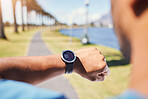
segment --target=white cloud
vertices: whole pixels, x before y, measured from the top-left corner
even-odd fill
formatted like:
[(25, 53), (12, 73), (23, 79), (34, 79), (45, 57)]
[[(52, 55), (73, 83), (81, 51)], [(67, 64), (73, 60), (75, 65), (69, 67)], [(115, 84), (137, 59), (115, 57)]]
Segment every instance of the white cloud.
[(82, 8), (81, 8), (74, 10), (71, 15), (74, 17), (84, 17), (86, 12), (86, 9)]
[(82, 8), (79, 8), (75, 10), (68, 16), (71, 17), (72, 17), (73, 21), (73, 23), (82, 24), (86, 23), (85, 22), (86, 9)]
[(56, 17), (60, 20), (59, 21), (70, 24), (74, 23), (81, 24), (85, 22), (85, 16), (86, 10), (83, 8), (79, 8), (75, 10), (70, 13), (61, 12), (59, 17)]
[(102, 17), (98, 14), (93, 14), (89, 16), (90, 21), (92, 22), (97, 20), (101, 18)]
[[(59, 17), (60, 22), (61, 21), (69, 24), (74, 23), (81, 24), (85, 24), (86, 14), (86, 9), (84, 8), (79, 8), (73, 11), (69, 14), (60, 14), (63, 15)], [(100, 18), (100, 15), (96, 13), (94, 14), (89, 14), (89, 22), (95, 21)]]

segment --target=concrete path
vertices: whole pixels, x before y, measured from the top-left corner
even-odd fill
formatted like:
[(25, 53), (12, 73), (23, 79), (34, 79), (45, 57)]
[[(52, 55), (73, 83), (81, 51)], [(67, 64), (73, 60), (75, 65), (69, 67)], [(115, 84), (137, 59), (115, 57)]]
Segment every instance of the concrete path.
[[(62, 76), (57, 76), (59, 77), (53, 78), (42, 83), (38, 85), (38, 87), (45, 88), (50, 90), (54, 90), (64, 94), (68, 99), (78, 99), (78, 97), (74, 89), (69, 82), (69, 81)], [(37, 56), (48, 55), (52, 53), (50, 52), (41, 38), (41, 32), (37, 32), (34, 36), (30, 44), (29, 50), (28, 52), (28, 56)]]

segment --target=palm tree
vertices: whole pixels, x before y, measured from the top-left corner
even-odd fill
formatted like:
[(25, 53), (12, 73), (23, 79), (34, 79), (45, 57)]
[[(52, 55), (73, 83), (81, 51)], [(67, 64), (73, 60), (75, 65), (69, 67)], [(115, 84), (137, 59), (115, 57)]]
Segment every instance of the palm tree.
[(1, 0), (0, 1), (0, 38), (7, 39), (4, 32), (4, 28), (2, 15), (2, 11), (1, 6), (2, 8), (1, 4)]
[(12, 0), (13, 10), (13, 11), (14, 20), (15, 32), (18, 33), (18, 26), (16, 20), (16, 12), (15, 7), (17, 0)]
[(22, 31), (25, 31), (24, 22), (24, 15), (23, 12), (24, 14), (23, 8), (24, 4), (24, 0), (21, 0), (21, 8), (22, 20)]
[(27, 29), (29, 29), (29, 25), (28, 18), (28, 14), (30, 6), (29, 5), (30, 3), (28, 2), (32, 0), (25, 0), (25, 4), (27, 11)]
[[(44, 11), (41, 6), (40, 6), (36, 0), (24, 0), (26, 1), (27, 13), (28, 15), (28, 11), (29, 12), (33, 10), (37, 11), (35, 12), (39, 14), (40, 18), (41, 21), (42, 19), (42, 25), (43, 23), (43, 18), (46, 18), (43, 16), (48, 16), (52, 19), (55, 19), (56, 21), (57, 22), (58, 22), (55, 17), (53, 16), (49, 13)], [(27, 20), (28, 20), (28, 19), (27, 18)], [(28, 21), (27, 22), (28, 24)]]

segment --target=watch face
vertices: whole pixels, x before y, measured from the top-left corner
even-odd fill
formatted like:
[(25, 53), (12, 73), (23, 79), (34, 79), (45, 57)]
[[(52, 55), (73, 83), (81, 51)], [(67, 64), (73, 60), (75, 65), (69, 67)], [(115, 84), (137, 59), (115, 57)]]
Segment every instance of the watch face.
[(68, 61), (70, 61), (74, 60), (74, 54), (70, 51), (65, 51), (63, 54), (63, 58)]

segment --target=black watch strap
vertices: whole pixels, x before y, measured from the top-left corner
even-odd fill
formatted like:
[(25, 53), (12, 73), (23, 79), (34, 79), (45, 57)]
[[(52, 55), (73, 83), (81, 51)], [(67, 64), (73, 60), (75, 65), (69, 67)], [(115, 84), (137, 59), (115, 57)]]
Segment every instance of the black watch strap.
[(65, 74), (68, 74), (73, 72), (73, 64), (75, 63), (65, 63), (66, 65), (65, 70)]

